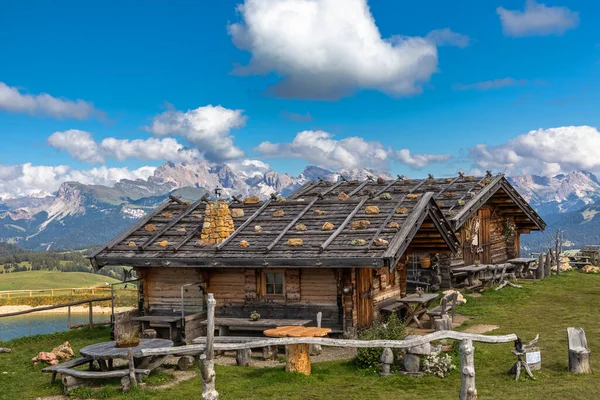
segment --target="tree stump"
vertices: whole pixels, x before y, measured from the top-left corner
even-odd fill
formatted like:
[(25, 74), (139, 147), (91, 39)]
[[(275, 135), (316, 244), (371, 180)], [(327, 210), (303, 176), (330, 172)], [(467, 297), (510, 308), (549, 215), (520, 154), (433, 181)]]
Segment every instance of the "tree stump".
[(432, 320), (433, 324), (433, 327), (435, 331), (449, 330), (452, 330), (452, 319), (449, 315), (445, 314), (446, 315), (443, 315), (439, 318), (435, 318)]
[(382, 365), (381, 369), (380, 376), (386, 376), (390, 375), (390, 367), (394, 360), (394, 356), (392, 351), (391, 348), (384, 348), (382, 354), (380, 358)]
[(585, 351), (569, 350), (568, 355), (568, 364), (569, 372), (576, 374), (588, 374), (592, 373), (590, 365), (590, 351)]
[(77, 378), (69, 376), (64, 376), (62, 377), (63, 389), (66, 396), (69, 392), (79, 387), (85, 386), (86, 384), (84, 380)]
[(177, 364), (180, 371), (186, 371), (190, 369), (193, 364), (194, 360), (195, 359), (191, 356), (184, 356), (180, 357)]
[(238, 366), (249, 366), (250, 362), (251, 354), (251, 349), (241, 349), (236, 351), (236, 362)]
[(404, 368), (407, 374), (414, 375), (416, 375), (420, 373), (420, 364), (421, 356), (416, 354), (408, 353), (406, 353), (404, 357)]
[(309, 344), (294, 344), (292, 345), (286, 345), (286, 372), (296, 372), (301, 373), (305, 375), (310, 375), (311, 371), (311, 367), (309, 355)]
[(538, 267), (536, 271), (535, 272), (535, 278), (539, 280), (543, 280), (545, 276), (545, 254), (543, 253), (539, 255), (538, 262)]
[(262, 350), (262, 357), (264, 361), (269, 360), (277, 358), (278, 354), (278, 350), (277, 346), (264, 346)]

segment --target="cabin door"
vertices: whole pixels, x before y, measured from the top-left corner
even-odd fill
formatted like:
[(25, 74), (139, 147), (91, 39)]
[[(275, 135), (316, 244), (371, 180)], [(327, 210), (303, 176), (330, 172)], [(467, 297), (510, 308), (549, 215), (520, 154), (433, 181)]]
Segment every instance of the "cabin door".
[(357, 282), (356, 286), (357, 308), (357, 329), (363, 329), (369, 327), (373, 322), (374, 310), (372, 292), (373, 274), (373, 270), (368, 268), (357, 269)]
[(480, 223), (478, 242), (483, 251), (480, 256), (480, 260), (481, 264), (491, 264), (492, 261), (491, 256), (491, 209), (488, 207), (482, 207), (478, 212)]

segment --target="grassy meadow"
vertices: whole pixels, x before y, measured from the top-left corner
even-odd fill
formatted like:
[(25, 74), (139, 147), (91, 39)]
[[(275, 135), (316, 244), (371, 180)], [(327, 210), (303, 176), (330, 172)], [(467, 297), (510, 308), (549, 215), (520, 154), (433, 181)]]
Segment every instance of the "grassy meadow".
[(54, 270), (42, 270), (38, 271), (15, 272), (4, 274), (0, 274), (0, 291), (11, 290), (32, 290), (62, 288), (80, 288), (102, 286), (107, 283), (113, 283), (118, 282), (118, 280), (101, 275), (83, 272), (62, 272)]
[[(523, 289), (505, 288), (498, 292), (491, 290), (476, 298), (467, 297), (469, 302), (457, 311), (472, 318), (461, 329), (474, 324), (493, 324), (501, 327), (489, 335), (515, 333), (526, 342), (540, 333), (539, 347), (542, 353), (542, 371), (535, 371), (536, 381), (523, 376), (518, 383), (507, 372), (515, 360), (515, 356), (511, 354), (512, 344), (475, 344), (476, 384), (480, 399), (557, 399), (561, 398), (582, 399), (600, 399), (600, 387), (596, 374), (577, 376), (567, 373), (567, 347), (566, 328), (570, 326), (584, 327), (592, 353), (592, 368), (600, 373), (600, 326), (597, 317), (600, 306), (600, 275), (585, 275), (575, 271), (544, 280), (523, 282)], [(460, 386), (460, 374), (456, 369), (445, 380), (431, 376), (416, 378), (395, 374), (388, 377), (379, 377), (375, 371), (358, 370), (352, 361), (335, 361), (313, 364), (312, 376), (285, 374), (283, 365), (275, 368), (231, 367), (216, 366), (217, 387), (222, 399), (397, 399), (407, 400), (438, 399), (457, 399)], [(0, 342), (0, 346), (13, 348), (13, 354), (0, 354), (0, 399), (28, 399), (59, 394), (63, 391), (60, 382), (50, 386), (48, 376), (40, 372), (42, 366), (33, 366), (30, 360), (39, 351), (47, 351), (66, 340), (70, 341), (75, 351), (88, 344), (108, 340), (108, 328), (83, 328), (72, 332), (21, 339), (6, 343)], [(117, 387), (118, 382), (108, 382), (100, 392), (93, 392), (89, 389), (79, 390), (72, 394), (73, 398), (155, 399), (186, 400), (200, 397), (201, 389), (200, 377), (196, 377), (167, 389), (156, 390), (151, 387), (173, 380), (169, 368), (149, 378), (147, 390), (122, 394)]]

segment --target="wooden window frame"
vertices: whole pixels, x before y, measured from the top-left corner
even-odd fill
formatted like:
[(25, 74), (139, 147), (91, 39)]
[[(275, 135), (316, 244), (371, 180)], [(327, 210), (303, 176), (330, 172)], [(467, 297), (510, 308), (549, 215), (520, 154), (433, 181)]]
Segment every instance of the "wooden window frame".
[[(261, 271), (261, 278), (260, 287), (261, 297), (265, 299), (271, 300), (284, 301), (286, 300), (286, 277), (285, 270), (281, 269), (282, 270), (269, 270), (265, 271), (265, 270)], [(266, 287), (266, 273), (275, 274), (281, 274), (282, 278), (282, 294), (267, 294)]]

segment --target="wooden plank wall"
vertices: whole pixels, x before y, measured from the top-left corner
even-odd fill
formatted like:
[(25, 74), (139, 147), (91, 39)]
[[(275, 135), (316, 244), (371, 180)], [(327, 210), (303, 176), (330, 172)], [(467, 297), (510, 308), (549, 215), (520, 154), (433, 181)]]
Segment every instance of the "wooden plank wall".
[[(185, 284), (204, 281), (202, 271), (196, 268), (164, 268), (154, 267), (150, 268), (137, 269), (138, 276), (142, 277), (144, 284), (144, 294), (145, 308), (151, 313), (158, 314), (177, 314), (181, 313), (181, 286)], [(203, 295), (200, 289), (196, 286), (190, 286), (184, 296), (184, 309), (187, 314), (197, 313), (203, 311)]]
[(394, 270), (389, 274), (389, 268), (385, 267), (375, 271), (375, 280), (373, 300), (374, 300), (374, 307), (377, 311), (387, 302), (400, 297), (401, 289), (401, 271)]

